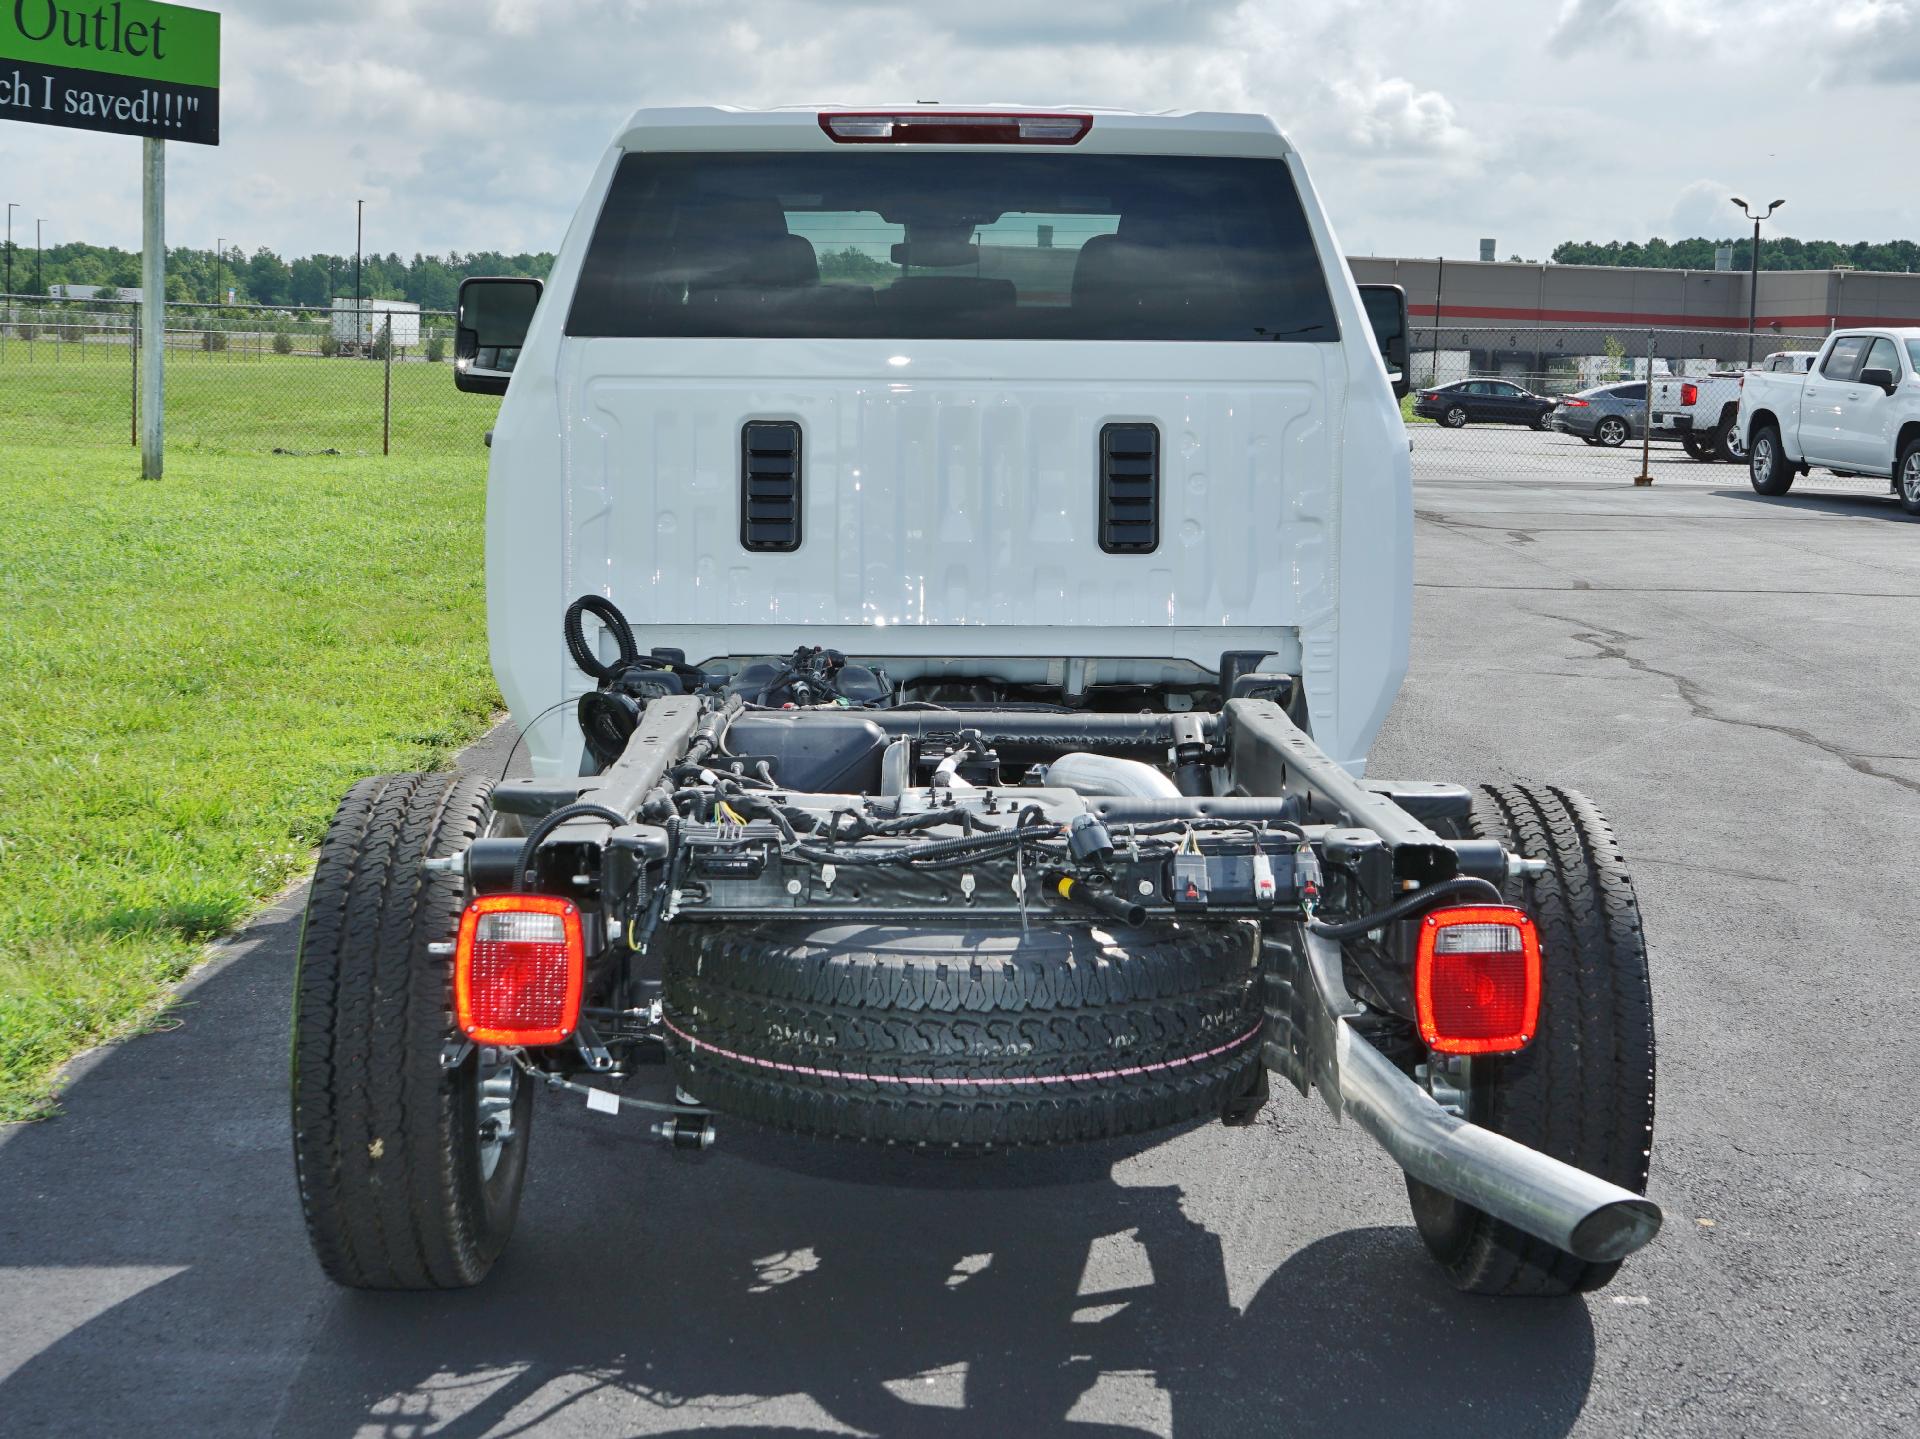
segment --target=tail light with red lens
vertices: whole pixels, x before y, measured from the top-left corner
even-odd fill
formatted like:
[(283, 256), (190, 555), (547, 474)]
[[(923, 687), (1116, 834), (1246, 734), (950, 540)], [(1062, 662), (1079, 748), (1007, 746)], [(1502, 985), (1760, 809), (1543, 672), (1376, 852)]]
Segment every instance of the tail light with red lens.
[(1465, 1055), (1514, 1053), (1524, 1048), (1536, 1033), (1541, 993), (1541, 962), (1537, 930), (1526, 912), (1503, 904), (1436, 908), (1421, 918), (1416, 946), (1415, 993), (1416, 1017), (1423, 1041), (1435, 1052)]
[(1578, 398), (1564, 398), (1557, 402), (1560, 406), (1568, 408), (1582, 408), (1589, 407), (1589, 402)]
[(1690, 383), (1686, 383), (1681, 386), (1681, 405), (1686, 406), (1692, 406), (1698, 402), (1699, 390), (1697, 385)]
[(462, 916), (455, 948), (454, 990), (456, 1019), (461, 1032), (478, 1044), (519, 1046), (549, 1045), (568, 1039), (577, 1028), (584, 976), (584, 936), (580, 910), (571, 902), (560, 897), (496, 893), (473, 899)]
[(928, 110), (900, 112), (819, 113), (820, 128), (836, 143), (865, 144), (1002, 144), (1075, 145), (1091, 130), (1092, 116), (1084, 114), (1030, 113), (959, 113)]

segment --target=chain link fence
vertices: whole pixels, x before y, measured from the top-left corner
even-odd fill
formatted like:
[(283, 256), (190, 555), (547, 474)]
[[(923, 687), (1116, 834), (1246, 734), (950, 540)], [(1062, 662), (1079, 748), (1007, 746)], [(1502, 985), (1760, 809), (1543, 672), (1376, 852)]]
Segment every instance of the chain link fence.
[[(457, 393), (451, 371), (453, 316), (393, 301), (340, 302), (330, 309), (170, 304), (166, 309), (166, 430), (168, 450), (417, 455), (477, 452), (498, 410), (498, 399)], [(14, 296), (0, 299), (0, 444), (51, 446), (137, 446), (141, 307), (133, 301), (44, 299)]]
[[(1415, 477), (1420, 480), (1553, 478), (1611, 484), (1630, 483), (1645, 473), (1655, 483), (1745, 487), (1744, 456), (1729, 422), (1738, 405), (1743, 371), (1768, 365), (1771, 357), (1811, 353), (1824, 344), (1825, 332), (1623, 328), (1415, 326), (1410, 335), (1411, 394), (1403, 404), (1413, 446)], [(1825, 489), (1861, 494), (1891, 494), (1889, 479), (1818, 470), (1795, 481), (1795, 489)]]

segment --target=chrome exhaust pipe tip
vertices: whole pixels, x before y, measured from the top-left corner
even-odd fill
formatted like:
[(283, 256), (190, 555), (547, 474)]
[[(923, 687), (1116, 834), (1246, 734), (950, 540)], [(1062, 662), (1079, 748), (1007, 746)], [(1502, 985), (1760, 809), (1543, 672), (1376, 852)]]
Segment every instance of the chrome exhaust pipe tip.
[(1649, 1243), (1658, 1235), (1663, 1223), (1663, 1215), (1658, 1205), (1642, 1197), (1604, 1204), (1574, 1226), (1569, 1237), (1568, 1252), (1585, 1261), (1599, 1263), (1619, 1261)]
[(1445, 1111), (1343, 1019), (1337, 1021), (1337, 1109), (1373, 1136), (1408, 1175), (1589, 1263), (1618, 1261), (1649, 1243), (1662, 1227), (1663, 1213), (1653, 1201)]

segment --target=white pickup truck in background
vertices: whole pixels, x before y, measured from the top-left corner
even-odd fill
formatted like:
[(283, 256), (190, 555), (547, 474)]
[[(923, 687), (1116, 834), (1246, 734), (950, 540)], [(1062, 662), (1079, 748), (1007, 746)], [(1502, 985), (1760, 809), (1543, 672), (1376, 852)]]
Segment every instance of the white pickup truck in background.
[(1806, 374), (1754, 370), (1744, 377), (1738, 413), (1738, 433), (1746, 446), (1753, 489), (1764, 495), (1784, 495), (1795, 478), (1817, 465), (1851, 475), (1887, 476), (1906, 513), (1920, 517), (1920, 327), (1836, 331)]
[[(1746, 370), (1726, 369), (1683, 383), (1681, 408), (1666, 417), (1667, 427), (1677, 432), (1685, 451), (1697, 460), (1743, 463), (1746, 457), (1737, 415)], [(1759, 369), (1769, 372), (1805, 375), (1818, 355), (1818, 348), (1804, 351), (1778, 351), (1767, 354)]]
[(1742, 387), (1742, 372), (1723, 371), (1681, 382), (1681, 406), (1667, 417), (1668, 427), (1676, 431), (1686, 452), (1699, 461), (1723, 460), (1735, 464), (1745, 459), (1736, 418)]
[(1804, 374), (1810, 370), (1820, 351), (1817, 346), (1811, 349), (1795, 351), (1779, 351), (1770, 353), (1759, 368), (1765, 371)]

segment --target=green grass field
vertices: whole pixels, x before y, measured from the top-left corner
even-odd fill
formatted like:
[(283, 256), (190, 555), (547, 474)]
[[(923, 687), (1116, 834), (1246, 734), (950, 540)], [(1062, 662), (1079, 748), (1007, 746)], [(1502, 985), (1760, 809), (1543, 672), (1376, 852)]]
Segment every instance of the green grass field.
[[(166, 367), (169, 451), (231, 453), (339, 449), (350, 454), (381, 454), (384, 366), (373, 361), (233, 352), (210, 354), (189, 350), (169, 354)], [(0, 444), (132, 446), (130, 357), (123, 347), (9, 339), (0, 344)], [(449, 365), (406, 361), (393, 366), (392, 447), (394, 456), (462, 455), (480, 443), (498, 410), (498, 400), (457, 393)], [(1411, 394), (1400, 402), (1407, 423), (1425, 426), (1433, 422), (1413, 415)]]
[[(498, 701), (486, 658), (481, 559), (485, 451), (472, 444), (470, 459), (233, 457), (174, 450), (164, 482), (140, 482), (132, 452), (23, 445), (0, 442), (0, 515), (0, 788), (0, 1121), (47, 1112), (55, 1066), (82, 1048), (151, 1018), (167, 986), (191, 969), (208, 939), (229, 929), (301, 872), (340, 795), (363, 774), (434, 767), (483, 730)], [(11, 369), (0, 397), (9, 425), (19, 422)]]
[[(340, 450), (349, 454), (381, 454), (385, 366), (368, 359), (183, 350), (169, 353), (165, 363), (167, 440), (170, 454)], [(0, 450), (20, 445), (131, 447), (133, 371), (126, 346), (39, 340), (29, 343), (11, 337), (0, 342)], [(458, 394), (449, 365), (407, 360), (393, 364), (392, 447), (394, 456), (479, 455), (483, 434), (497, 415), (498, 399)]]

